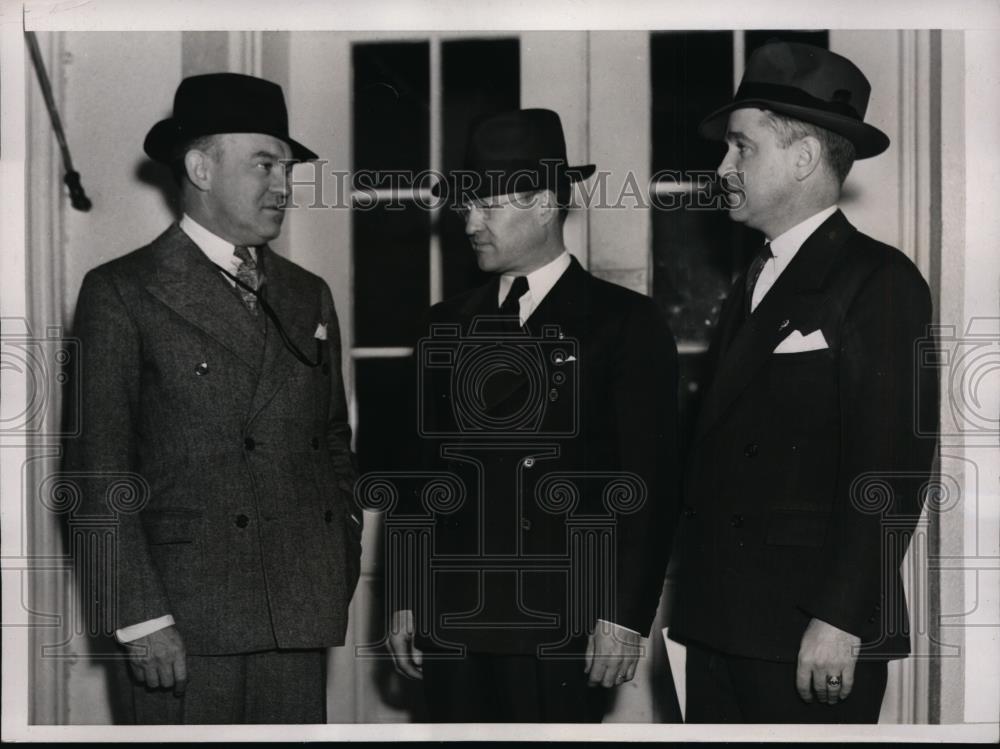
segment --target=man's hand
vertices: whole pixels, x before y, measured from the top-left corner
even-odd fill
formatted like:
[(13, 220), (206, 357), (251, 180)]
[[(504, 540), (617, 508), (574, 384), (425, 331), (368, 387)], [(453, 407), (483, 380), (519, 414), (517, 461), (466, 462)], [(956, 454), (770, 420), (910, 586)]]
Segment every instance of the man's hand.
[(131, 670), (137, 680), (144, 683), (150, 688), (172, 689), (177, 696), (184, 693), (187, 684), (186, 651), (180, 634), (175, 626), (168, 626), (136, 640), (124, 644), (129, 657)]
[(633, 631), (599, 619), (595, 631), (589, 636), (585, 657), (585, 673), (589, 674), (588, 686), (614, 687), (630, 680), (634, 677), (639, 656), (641, 652), (640, 635)]
[(412, 610), (399, 610), (394, 612), (391, 617), (388, 647), (393, 659), (396, 670), (403, 676), (413, 679), (422, 679), (422, 652), (414, 646), (413, 641), (414, 619)]
[[(812, 618), (804, 634), (800, 646), (796, 677), (796, 687), (802, 699), (807, 702), (813, 702), (813, 692), (818, 701), (829, 704), (835, 704), (840, 700), (846, 699), (852, 691), (857, 654), (860, 638), (818, 619)], [(834, 684), (829, 684), (828, 677), (834, 679)]]

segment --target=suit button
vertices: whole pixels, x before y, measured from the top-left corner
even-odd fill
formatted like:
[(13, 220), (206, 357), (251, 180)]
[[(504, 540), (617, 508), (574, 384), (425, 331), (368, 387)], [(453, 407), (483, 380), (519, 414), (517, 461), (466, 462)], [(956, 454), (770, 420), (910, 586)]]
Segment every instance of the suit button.
[(693, 518), (696, 514), (695, 510), (692, 506), (685, 505), (683, 511), (683, 515), (688, 518)]
[(317, 450), (319, 449), (319, 440), (316, 436), (311, 438), (310, 442), (312, 449)]
[(532, 523), (530, 519), (526, 518), (522, 518), (520, 522), (521, 528), (525, 531), (530, 531), (532, 528)]
[(758, 452), (758, 445), (755, 443), (750, 443), (745, 446), (744, 451), (744, 455), (749, 458), (756, 456)]
[(244, 446), (247, 451), (254, 451), (256, 444), (254, 439), (250, 437), (246, 437), (244, 441)]
[(235, 521), (236, 526), (240, 528), (246, 528), (250, 521), (249, 517), (244, 514), (240, 514), (236, 516)]
[(739, 528), (743, 527), (744, 523), (744, 517), (739, 514), (734, 514), (731, 518), (731, 526), (735, 528)]
[(326, 523), (331, 523), (333, 519), (333, 513), (331, 510), (327, 510), (324, 515), (324, 519)]

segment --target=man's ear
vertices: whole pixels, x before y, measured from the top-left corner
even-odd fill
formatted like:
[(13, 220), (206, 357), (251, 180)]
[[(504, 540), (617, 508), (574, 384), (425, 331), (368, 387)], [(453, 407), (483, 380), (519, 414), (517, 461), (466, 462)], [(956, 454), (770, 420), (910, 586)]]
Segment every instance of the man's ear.
[(796, 179), (802, 181), (811, 175), (820, 165), (822, 158), (822, 146), (819, 140), (811, 135), (806, 135), (795, 144), (795, 161), (794, 166)]
[(537, 192), (535, 198), (538, 202), (540, 221), (544, 226), (556, 220), (559, 214), (559, 210), (557, 198), (553, 190), (548, 189), (544, 189)]
[(197, 149), (190, 149), (185, 153), (184, 160), (185, 171), (190, 182), (199, 190), (205, 191), (210, 190), (214, 163), (210, 153)]

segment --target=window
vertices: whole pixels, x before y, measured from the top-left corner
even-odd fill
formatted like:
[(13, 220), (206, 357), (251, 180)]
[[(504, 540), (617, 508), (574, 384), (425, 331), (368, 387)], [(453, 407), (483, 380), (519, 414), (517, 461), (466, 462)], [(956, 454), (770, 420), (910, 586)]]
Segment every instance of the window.
[[(364, 470), (398, 470), (407, 465), (398, 431), (409, 383), (406, 361), (428, 306), (484, 282), (464, 234), (464, 226), (457, 214), (447, 209), (428, 210), (433, 176), (461, 166), (469, 123), (484, 114), (520, 106), (520, 47), (517, 38), (451, 38), (443, 34), (419, 40), (366, 42), (353, 45), (353, 170), (370, 175), (354, 192), (352, 214), (354, 345), (351, 354), (356, 371), (357, 449)], [(416, 181), (401, 175), (419, 175)]]

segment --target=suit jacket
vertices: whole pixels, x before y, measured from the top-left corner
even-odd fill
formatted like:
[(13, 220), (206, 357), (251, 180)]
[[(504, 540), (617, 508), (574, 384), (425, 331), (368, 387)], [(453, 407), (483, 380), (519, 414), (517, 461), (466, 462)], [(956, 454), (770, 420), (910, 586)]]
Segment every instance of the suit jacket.
[[(917, 423), (933, 424), (937, 405), (936, 373), (918, 368), (918, 345), (932, 319), (929, 289), (916, 268), (902, 253), (857, 231), (838, 210), (810, 236), (752, 314), (745, 315), (745, 278), (737, 280), (722, 312), (711, 354), (716, 372), (700, 414), (685, 482), (685, 503), (679, 533), (678, 595), (672, 614), (671, 634), (679, 640), (694, 640), (731, 654), (774, 660), (796, 661), (802, 633), (813, 616), (860, 637), (868, 655), (899, 658), (909, 652), (908, 618), (899, 567), (920, 512), (935, 447), (934, 436), (918, 436)], [(773, 353), (777, 345), (795, 330), (804, 335), (820, 330), (829, 348), (796, 353)]]
[[(525, 333), (510, 332), (505, 356), (490, 343), (505, 336), (483, 324), (483, 316), (496, 316), (498, 280), (430, 309), (431, 335), (416, 349), (421, 385), (424, 469), (460, 479), (466, 496), (457, 508), (416, 502), (404, 510), (432, 524), (432, 548), (409, 604), (416, 609), (418, 644), (425, 649), (467, 648), (478, 652), (535, 653), (537, 648), (577, 648), (598, 617), (647, 634), (656, 610), (672, 539), (679, 486), (676, 464), (676, 347), (651, 299), (590, 276), (575, 259), (527, 320)], [(455, 352), (448, 365), (440, 358), (447, 349)]]
[[(338, 324), (329, 287), (319, 278), (264, 247), (258, 250), (266, 278), (265, 293), (291, 340), (310, 357), (321, 351), (322, 365), (312, 369), (292, 357), (265, 316), (252, 317), (215, 267), (175, 224), (151, 244), (88, 272), (82, 285), (74, 324), (82, 349), (81, 436), (68, 444), (68, 469), (81, 480), (85, 512), (108, 523), (114, 542), (107, 583), (87, 592), (114, 629), (171, 614), (191, 654), (227, 654), (274, 648), (314, 648), (343, 644), (348, 610), (359, 569), (361, 514), (352, 504), (355, 475), (342, 378)], [(327, 340), (318, 346), (314, 337), (318, 323), (326, 323)]]

